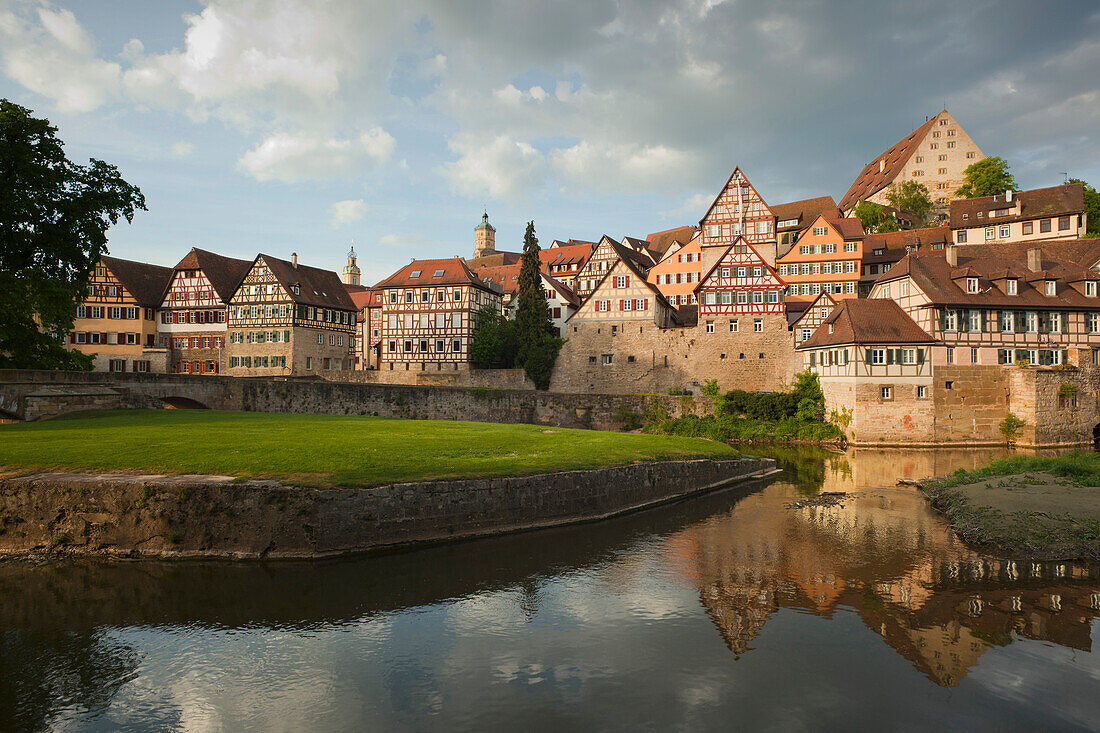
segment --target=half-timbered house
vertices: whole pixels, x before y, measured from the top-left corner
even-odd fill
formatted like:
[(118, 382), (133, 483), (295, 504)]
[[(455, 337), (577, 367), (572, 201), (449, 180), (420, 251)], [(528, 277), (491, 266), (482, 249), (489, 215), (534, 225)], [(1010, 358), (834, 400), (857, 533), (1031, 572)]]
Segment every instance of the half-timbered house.
[(287, 261), (260, 253), (256, 258), (230, 301), (226, 357), (228, 361), (227, 373), (234, 376), (295, 376), (313, 374), (323, 370), (352, 369), (357, 309), (336, 272), (298, 264), (296, 253)]
[(97, 371), (126, 372), (165, 371), (164, 350), (157, 347), (156, 338), (157, 329), (156, 312), (173, 272), (171, 268), (105, 256), (93, 268), (86, 296), (76, 308), (73, 329), (68, 335), (66, 349), (95, 355), (93, 368)]
[(700, 221), (703, 272), (708, 270), (717, 258), (724, 254), (725, 248), (741, 237), (758, 248), (768, 262), (774, 262), (776, 237), (775, 216), (762, 197), (738, 167), (733, 172)]
[(175, 266), (170, 283), (161, 302), (157, 325), (159, 345), (167, 350), (167, 367), (170, 372), (196, 374), (224, 372), (225, 368), (224, 353), (228, 330), (228, 306), (241, 281), (252, 266), (252, 262), (227, 257), (193, 247), (190, 252)]
[(644, 273), (653, 265), (652, 258), (608, 236), (604, 235), (593, 249), (587, 260), (575, 276), (574, 285), (574, 293), (583, 300), (588, 297), (611, 268), (621, 259), (629, 259), (635, 268)]
[(701, 237), (696, 236), (684, 245), (674, 244), (668, 248), (664, 257), (660, 262), (648, 271), (647, 279), (654, 284), (674, 306), (696, 305), (695, 290), (698, 286), (702, 275)]
[[(730, 332), (739, 332), (738, 319), (760, 317), (766, 314), (781, 316), (785, 312), (783, 303), (786, 284), (775, 271), (743, 237), (739, 237), (703, 276), (695, 291), (700, 323), (704, 324), (720, 319), (730, 319)], [(785, 317), (772, 319), (778, 324), (781, 320), (785, 328), (786, 322)], [(762, 327), (763, 319), (756, 319), (754, 323)]]
[(480, 278), (461, 258), (414, 260), (373, 287), (382, 294), (381, 370), (451, 370), (468, 369), (470, 364), (469, 347), (478, 322), (479, 311), (485, 307), (502, 314), (503, 296), (501, 288)]
[(859, 218), (842, 218), (834, 211), (820, 216), (801, 235), (794, 246), (777, 261), (778, 274), (789, 284), (788, 297), (793, 299), (802, 298), (808, 300), (822, 292), (829, 292), (838, 299), (857, 295), (865, 233)]
[(794, 343), (796, 347), (810, 338), (813, 333), (828, 317), (836, 306), (838, 302), (828, 293), (822, 292), (802, 310), (798, 311), (794, 317), (788, 312), (790, 326), (793, 336)]

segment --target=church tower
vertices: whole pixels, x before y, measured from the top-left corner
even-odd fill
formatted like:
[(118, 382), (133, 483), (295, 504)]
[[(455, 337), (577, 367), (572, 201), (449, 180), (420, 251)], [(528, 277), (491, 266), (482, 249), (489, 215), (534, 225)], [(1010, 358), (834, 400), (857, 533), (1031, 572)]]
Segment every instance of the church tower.
[(474, 258), (495, 254), (495, 228), (489, 223), (487, 212), (483, 214), (482, 222), (475, 229), (475, 243)]
[(359, 286), (361, 272), (356, 263), (357, 259), (353, 245), (348, 254), (347, 264), (343, 270), (343, 282), (348, 285)]

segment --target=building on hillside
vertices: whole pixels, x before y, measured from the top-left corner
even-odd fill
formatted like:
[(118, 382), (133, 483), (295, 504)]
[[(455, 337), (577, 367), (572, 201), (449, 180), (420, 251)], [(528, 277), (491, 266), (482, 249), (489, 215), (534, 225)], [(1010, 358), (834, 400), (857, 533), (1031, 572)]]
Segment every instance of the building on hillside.
[(804, 357), (804, 365), (818, 374), (826, 400), (826, 407), (843, 426), (852, 442), (932, 442), (936, 401), (933, 397), (933, 348), (936, 340), (916, 324), (897, 303), (889, 300), (843, 299), (812, 335), (797, 346)]
[(156, 341), (157, 328), (156, 313), (173, 273), (171, 268), (105, 256), (93, 268), (85, 299), (76, 308), (73, 328), (65, 345), (68, 350), (94, 355), (94, 370), (99, 371), (122, 372), (163, 372), (166, 368), (166, 351), (158, 347)]
[(675, 243), (666, 250), (665, 257), (648, 272), (647, 279), (657, 287), (673, 306), (696, 305), (695, 291), (700, 282), (702, 274), (702, 265), (701, 238), (696, 236), (689, 242), (681, 246)]
[(1074, 262), (1045, 258), (1041, 249), (1017, 245), (974, 245), (966, 247), (947, 246), (943, 251), (913, 252), (876, 281), (868, 297), (893, 300), (924, 330), (939, 341), (934, 360), (945, 365), (1010, 365), (1022, 362), (1045, 366), (1071, 364), (1079, 366), (1096, 364), (1100, 346), (1100, 274)]
[(946, 215), (949, 203), (955, 193), (965, 182), (964, 173), (968, 166), (986, 157), (962, 127), (947, 111), (943, 110), (866, 165), (840, 201), (840, 208), (844, 214), (849, 214), (860, 201), (868, 201), (884, 206), (889, 205), (885, 190), (892, 184), (912, 180), (922, 184), (927, 188), (935, 206), (934, 213), (941, 217)]
[(837, 298), (856, 297), (858, 286), (865, 233), (859, 218), (843, 218), (820, 215), (799, 238), (797, 244), (778, 260), (778, 275), (789, 284), (788, 298), (810, 299), (822, 292), (828, 292)]
[(502, 314), (503, 294), (500, 286), (483, 281), (460, 257), (449, 259), (414, 260), (374, 286), (374, 290), (382, 292), (380, 369), (435, 371), (469, 369), (469, 347), (478, 322), (478, 313), (484, 306)]
[(382, 292), (369, 288), (349, 291), (349, 296), (357, 309), (357, 322), (353, 349), (354, 369), (368, 370), (379, 368), (381, 351), (381, 330)]
[(170, 283), (160, 305), (158, 321), (158, 340), (161, 347), (167, 349), (167, 370), (174, 373), (193, 374), (222, 373), (227, 366), (224, 357), (227, 334), (229, 304), (239, 285), (251, 267), (253, 262), (223, 256), (193, 247), (190, 252), (175, 266)]
[(742, 237), (750, 244), (770, 263), (775, 261), (776, 247), (776, 217), (762, 197), (737, 166), (700, 221), (703, 272), (708, 270), (714, 263), (738, 237)]
[(802, 301), (806, 308), (799, 310), (788, 310), (788, 320), (796, 347), (809, 339), (813, 333), (830, 315), (838, 302), (831, 294), (822, 292), (811, 302)]
[(543, 270), (570, 289), (574, 288), (577, 275), (591, 254), (597, 243), (571, 240), (566, 244), (555, 241), (551, 247), (540, 250), (540, 261)]
[(227, 373), (233, 376), (304, 376), (327, 370), (351, 369), (354, 365), (354, 343), (357, 327), (357, 308), (337, 274), (330, 271), (298, 264), (296, 253), (287, 261), (260, 253), (256, 258), (230, 301), (226, 351)]
[[(565, 322), (575, 311), (580, 301), (571, 289), (544, 271), (540, 271), (541, 285), (547, 301), (553, 327), (559, 336), (563, 331)], [(502, 292), (502, 304), (503, 314), (510, 319), (515, 318), (519, 285), (519, 277), (521, 263), (497, 267), (478, 268), (474, 271), (482, 280), (499, 287)]]
[(624, 245), (605, 234), (594, 248), (587, 260), (574, 278), (574, 292), (582, 300), (586, 299), (611, 268), (621, 259), (628, 259), (638, 269), (644, 273), (652, 266), (651, 258), (646, 254), (642, 254), (629, 246)]
[(779, 329), (785, 333), (787, 326), (783, 301), (787, 285), (744, 238), (738, 238), (702, 278), (695, 291), (698, 304), (698, 321), (706, 333), (712, 333), (721, 328), (731, 333), (740, 333), (742, 327), (758, 334), (766, 329)]
[[(837, 204), (831, 196), (824, 196), (784, 204), (774, 205), (770, 207), (776, 218), (777, 248), (776, 257), (780, 257), (787, 253), (796, 242), (801, 233), (810, 226), (820, 215), (837, 210)], [(775, 260), (770, 263), (774, 266)]]
[(874, 234), (867, 234), (863, 241), (863, 250), (858, 291), (859, 297), (866, 297), (876, 279), (911, 252), (943, 249), (951, 240), (950, 228), (945, 226)]
[(649, 234), (646, 238), (650, 252), (656, 257), (658, 262), (662, 261), (670, 254), (692, 241), (699, 232), (696, 226), (682, 226)]
[(361, 285), (361, 271), (357, 264), (357, 258), (353, 245), (347, 255), (347, 263), (343, 270), (343, 281), (345, 285), (357, 287)]
[(953, 241), (961, 245), (993, 243), (1038, 242), (1049, 240), (1074, 240), (1085, 236), (1087, 224), (1082, 183), (1075, 183), (1046, 188), (1015, 192), (1010, 190), (1002, 194), (977, 198), (952, 200), (950, 206), (950, 225)]

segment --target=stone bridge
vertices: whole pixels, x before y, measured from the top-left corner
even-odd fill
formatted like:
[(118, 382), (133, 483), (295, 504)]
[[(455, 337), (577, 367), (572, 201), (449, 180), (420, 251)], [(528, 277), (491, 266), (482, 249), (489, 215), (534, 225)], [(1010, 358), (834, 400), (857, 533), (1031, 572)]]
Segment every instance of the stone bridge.
[(658, 404), (675, 417), (683, 406), (679, 397), (628, 395), (596, 395), (496, 389), (341, 382), (311, 379), (244, 378), (222, 376), (14, 370), (0, 370), (0, 422), (40, 420), (71, 412), (94, 409), (141, 409), (204, 408), (221, 410), (344, 415), (372, 415), (401, 418), (463, 420), (617, 430), (622, 426), (624, 408), (640, 414)]

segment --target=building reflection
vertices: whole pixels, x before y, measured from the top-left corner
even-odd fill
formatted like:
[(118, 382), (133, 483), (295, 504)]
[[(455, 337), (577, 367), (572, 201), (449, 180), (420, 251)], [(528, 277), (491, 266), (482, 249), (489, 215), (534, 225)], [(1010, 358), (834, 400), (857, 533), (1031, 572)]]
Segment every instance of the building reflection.
[[(782, 608), (831, 617), (838, 608), (856, 613), (866, 625), (928, 678), (941, 686), (955, 686), (987, 651), (1024, 637), (1091, 651), (1090, 622), (1100, 614), (1100, 571), (1094, 567), (1062, 563), (1025, 563), (982, 556), (961, 543), (914, 488), (882, 488), (887, 476), (921, 477), (938, 473), (927, 463), (944, 459), (933, 455), (899, 458), (897, 453), (886, 453), (880, 466), (873, 454), (859, 456), (857, 462), (839, 454), (823, 461), (822, 490), (847, 494), (833, 504), (806, 499), (806, 486), (780, 482), (742, 500), (729, 511), (687, 528), (670, 542), (676, 564), (697, 583), (702, 604), (735, 658), (748, 653), (770, 617)], [(975, 458), (979, 466), (989, 459)]]

